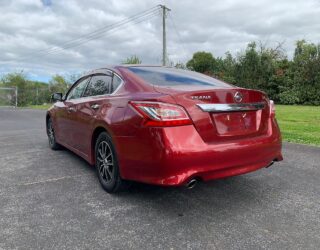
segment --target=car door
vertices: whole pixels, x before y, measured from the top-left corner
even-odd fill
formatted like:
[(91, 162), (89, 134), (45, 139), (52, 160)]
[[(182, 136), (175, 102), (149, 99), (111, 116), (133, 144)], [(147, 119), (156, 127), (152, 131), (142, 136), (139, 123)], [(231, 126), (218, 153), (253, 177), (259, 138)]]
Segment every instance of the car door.
[(73, 147), (74, 143), (73, 140), (74, 136), (73, 135), (74, 127), (76, 124), (75, 118), (76, 119), (75, 112), (76, 114), (76, 105), (79, 99), (81, 99), (82, 95), (86, 88), (89, 80), (88, 76), (80, 79), (73, 85), (66, 95), (65, 99), (59, 109), (57, 117), (57, 122), (59, 129), (59, 141), (69, 146)]
[(75, 114), (76, 116), (76, 124), (73, 129), (74, 144), (73, 146), (87, 156), (89, 154), (91, 145), (91, 137), (94, 127), (96, 121), (101, 113), (102, 107), (104, 114), (109, 107), (108, 100), (108, 96), (111, 91), (112, 78), (112, 74), (94, 74), (91, 78), (84, 93), (83, 92), (82, 98), (77, 101)]

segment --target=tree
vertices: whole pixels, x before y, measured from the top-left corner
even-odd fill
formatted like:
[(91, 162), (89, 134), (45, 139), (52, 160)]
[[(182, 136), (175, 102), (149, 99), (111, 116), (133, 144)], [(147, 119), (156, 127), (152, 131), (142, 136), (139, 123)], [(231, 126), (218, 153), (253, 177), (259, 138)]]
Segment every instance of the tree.
[(212, 72), (212, 67), (215, 61), (215, 60), (210, 52), (206, 52), (202, 51), (200, 52), (198, 52), (194, 53), (192, 59), (188, 61), (186, 65), (189, 69), (202, 73), (207, 73)]
[(68, 85), (69, 86), (70, 86), (76, 82), (85, 72), (81, 73), (74, 73), (68, 74), (65, 78)]
[(62, 76), (57, 74), (51, 77), (53, 78), (49, 81), (50, 91), (53, 93), (59, 92), (61, 93), (65, 93), (67, 90), (69, 86), (67, 80)]
[(235, 84), (236, 83), (235, 76), (235, 70), (236, 62), (235, 57), (234, 59), (232, 55), (229, 51), (225, 53), (225, 57), (226, 58), (222, 59), (222, 70), (223, 70), (221, 78), (225, 81), (231, 83)]
[(294, 82), (293, 87), (294, 91), (298, 94), (298, 103), (303, 104), (320, 105), (320, 46), (313, 43), (308, 43), (304, 40), (299, 40), (301, 41), (297, 41), (294, 56), (292, 63), (291, 72), (291, 76)]
[[(320, 45), (301, 40), (297, 41), (295, 51), (292, 59), (288, 59), (282, 48), (283, 43), (279, 43), (274, 47), (267, 47), (265, 44), (253, 42), (249, 43), (243, 52), (233, 55), (229, 52), (225, 53), (225, 57), (215, 57), (209, 52), (201, 51), (194, 53), (192, 57), (186, 64), (170, 62), (170, 65), (179, 68), (186, 68), (213, 76), (220, 79), (238, 86), (243, 87), (262, 90), (268, 94), (269, 98), (274, 100), (278, 103), (289, 104), (297, 104), (320, 105)], [(8, 87), (18, 87), (18, 105), (23, 106), (33, 104), (41, 104), (49, 101), (50, 95), (54, 92), (60, 92), (65, 93), (70, 84), (74, 83), (80, 76), (78, 75), (70, 75), (64, 76), (58, 75), (54, 75), (49, 84), (28, 80), (23, 71), (18, 73), (11, 73), (4, 75), (0, 81), (1, 86)], [(123, 63), (128, 64), (140, 64), (141, 60), (135, 55), (126, 59)]]
[[(282, 43), (279, 43), (275, 48), (269, 48), (261, 43), (250, 42), (245, 51), (233, 57), (230, 52), (226, 53), (224, 58), (219, 57), (215, 58), (208, 52), (196, 52), (191, 60), (187, 64), (188, 68), (200, 72), (205, 73), (225, 81), (242, 87), (262, 90), (266, 92), (270, 97), (276, 101), (278, 101), (280, 92), (282, 90), (280, 86), (285, 85), (289, 78), (288, 77), (287, 68), (283, 65), (290, 65), (285, 63), (287, 60), (282, 48)], [(282, 65), (281, 62), (285, 62)]]
[(180, 69), (187, 69), (186, 65), (185, 64), (181, 62), (177, 62), (174, 66), (175, 68)]
[(127, 58), (126, 60), (121, 63), (123, 64), (141, 64), (142, 62), (136, 55), (132, 55), (132, 56)]
[(26, 91), (28, 82), (26, 76), (22, 70), (21, 72), (17, 73), (10, 73), (4, 76), (3, 75), (2, 81), (1, 79), (3, 85), (6, 87), (17, 87), (18, 89), (18, 106), (24, 106), (28, 104), (28, 95)]

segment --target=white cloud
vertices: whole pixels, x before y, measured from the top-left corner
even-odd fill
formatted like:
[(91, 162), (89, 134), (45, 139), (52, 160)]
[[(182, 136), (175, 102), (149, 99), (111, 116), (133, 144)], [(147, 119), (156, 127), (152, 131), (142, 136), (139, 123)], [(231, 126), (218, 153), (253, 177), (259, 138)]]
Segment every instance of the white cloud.
[[(138, 55), (144, 63), (160, 64), (161, 60), (162, 48), (161, 41), (162, 29), (160, 16), (138, 24), (132, 24), (84, 44), (80, 46), (50, 54), (36, 54), (41, 50), (56, 48), (68, 41), (79, 37), (102, 27), (122, 20), (137, 13), (155, 6), (158, 2), (138, 0), (134, 1), (116, 0), (95, 0), (89, 1), (81, 0), (20, 0), (10, 1), (0, 0), (0, 73), (22, 69), (34, 76), (50, 75), (56, 73), (82, 71), (110, 64), (120, 64), (125, 58), (134, 54)], [(174, 27), (171, 18), (167, 18), (168, 28), (168, 54), (171, 60), (184, 62), (190, 58), (195, 51), (204, 50), (212, 52), (216, 56), (223, 56), (225, 52), (229, 50), (234, 54), (244, 49), (249, 41), (267, 41), (271, 45), (277, 42), (285, 41), (284, 45), (288, 53), (292, 55), (296, 39), (304, 39), (316, 43), (320, 42), (320, 23), (318, 19), (320, 11), (320, 3), (316, 0), (284, 0), (280, 1), (272, 0), (252, 1), (246, 0), (189, 0), (181, 1), (168, 0), (160, 2), (172, 9), (171, 13), (176, 27)], [(175, 29), (179, 30), (179, 36)]]

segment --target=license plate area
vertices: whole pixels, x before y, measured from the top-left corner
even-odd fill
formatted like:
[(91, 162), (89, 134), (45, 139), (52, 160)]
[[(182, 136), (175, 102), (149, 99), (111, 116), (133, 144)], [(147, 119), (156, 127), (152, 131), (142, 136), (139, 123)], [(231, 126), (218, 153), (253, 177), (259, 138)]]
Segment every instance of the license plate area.
[(235, 136), (255, 133), (259, 130), (260, 122), (259, 115), (261, 118), (261, 110), (259, 111), (236, 112), (224, 113), (211, 113), (211, 116), (215, 124), (217, 131), (218, 135), (223, 136)]

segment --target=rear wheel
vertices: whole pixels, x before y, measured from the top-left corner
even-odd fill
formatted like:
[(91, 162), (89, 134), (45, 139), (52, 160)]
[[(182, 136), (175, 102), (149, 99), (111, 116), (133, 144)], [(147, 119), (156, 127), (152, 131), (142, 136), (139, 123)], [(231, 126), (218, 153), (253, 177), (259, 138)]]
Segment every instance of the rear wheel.
[(54, 150), (57, 150), (61, 148), (61, 146), (56, 142), (54, 129), (53, 126), (52, 120), (50, 117), (47, 121), (47, 132), (49, 144), (50, 148)]
[(106, 132), (102, 132), (98, 137), (96, 141), (95, 148), (95, 163), (98, 176), (100, 183), (106, 192), (110, 193), (114, 193), (124, 189), (128, 187), (128, 182), (121, 179), (118, 163), (114, 146), (110, 137)]

